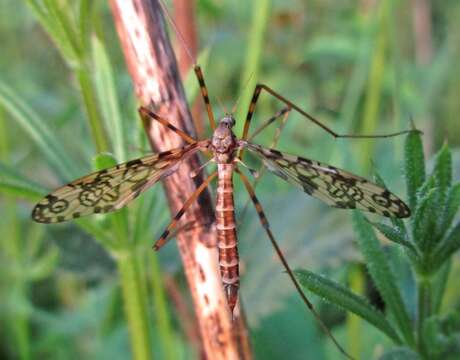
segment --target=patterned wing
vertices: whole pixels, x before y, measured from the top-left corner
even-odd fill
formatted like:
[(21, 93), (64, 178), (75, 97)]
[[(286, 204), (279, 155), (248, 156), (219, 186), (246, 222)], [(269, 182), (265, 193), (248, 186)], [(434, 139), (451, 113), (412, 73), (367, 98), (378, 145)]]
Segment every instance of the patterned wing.
[(261, 158), (269, 170), (290, 183), (299, 187), (308, 194), (321, 200), (327, 204), (337, 208), (358, 209), (382, 215), (388, 217), (404, 218), (410, 216), (410, 210), (406, 204), (388, 190), (351, 173), (326, 164), (300, 157), (283, 153), (277, 150), (266, 148), (255, 144), (243, 143), (247, 149)]
[(32, 212), (32, 220), (41, 223), (56, 223), (78, 218), (87, 215), (95, 213), (106, 213), (120, 209), (159, 180), (173, 173), (183, 160), (200, 150), (199, 143), (195, 143), (184, 147), (132, 160), (122, 164), (84, 176), (58, 189), (44, 197), (34, 208)]

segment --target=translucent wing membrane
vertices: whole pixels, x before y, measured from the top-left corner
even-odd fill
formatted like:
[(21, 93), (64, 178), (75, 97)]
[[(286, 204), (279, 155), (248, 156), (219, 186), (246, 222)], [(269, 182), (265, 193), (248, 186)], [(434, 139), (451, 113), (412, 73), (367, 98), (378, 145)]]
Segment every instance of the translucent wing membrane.
[(410, 216), (410, 210), (404, 202), (386, 189), (353, 174), (329, 165), (297, 156), (286, 154), (274, 149), (265, 148), (259, 145), (244, 142), (244, 146), (251, 152), (261, 157), (268, 169), (290, 183), (299, 187), (308, 194), (321, 200), (330, 206), (348, 209), (358, 209), (390, 217), (404, 218)]
[(111, 168), (96, 172), (78, 179), (58, 189), (44, 197), (34, 208), (32, 212), (32, 219), (37, 222), (44, 223), (55, 223), (69, 220), (95, 213), (107, 213), (121, 208), (159, 180), (171, 174), (176, 171), (181, 162), (202, 148), (203, 143), (195, 143), (183, 147), (129, 161)]

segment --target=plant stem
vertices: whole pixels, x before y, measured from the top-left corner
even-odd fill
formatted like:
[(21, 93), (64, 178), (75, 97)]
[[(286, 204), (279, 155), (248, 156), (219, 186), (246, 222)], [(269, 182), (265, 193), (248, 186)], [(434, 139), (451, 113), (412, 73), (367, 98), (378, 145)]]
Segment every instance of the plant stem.
[(145, 300), (140, 281), (139, 273), (134, 253), (129, 250), (115, 257), (120, 275), (124, 304), (125, 312), (128, 323), (132, 349), (133, 353), (134, 360), (148, 360), (152, 359), (149, 328)]
[(423, 326), (426, 319), (430, 316), (431, 310), (431, 283), (430, 279), (424, 278), (420, 278), (417, 283), (418, 291), (418, 313), (417, 332), (418, 350), (422, 356), (426, 357), (426, 351), (423, 339)]
[[(173, 122), (173, 125), (185, 131), (191, 136), (195, 134), (173, 53), (168, 39), (160, 6), (157, 0), (110, 0), (116, 27), (137, 97), (144, 106), (154, 105), (156, 113)], [(181, 231), (177, 233), (177, 241), (193, 302), (204, 351), (204, 357), (212, 359), (249, 359), (251, 356), (240, 356), (239, 349), (243, 349), (246, 338), (235, 339), (233, 329), (241, 319), (238, 317), (232, 321), (226, 301), (218, 268), (216, 247), (209, 246), (216, 243), (215, 231), (208, 225), (213, 223), (212, 204), (209, 192), (203, 192), (199, 199), (185, 215), (184, 222), (207, 226), (197, 226), (189, 231)], [(186, 199), (197, 190), (197, 186), (203, 179), (203, 171), (194, 180), (189, 176), (191, 171), (200, 167), (199, 158), (195, 156), (182, 163), (179, 169), (165, 179), (164, 184), (169, 205), (173, 213), (177, 213)], [(151, 147), (157, 151), (165, 151), (184, 144), (179, 138), (166, 128), (154, 121), (143, 121)]]
[[(362, 347), (362, 339), (360, 335), (362, 331), (362, 322), (361, 318), (351, 312), (347, 312), (347, 318), (346, 323), (349, 346), (348, 350), (350, 354), (353, 358), (360, 359), (360, 351)], [(362, 295), (365, 291), (364, 286), (364, 278), (362, 270), (356, 265), (352, 265), (350, 268), (348, 277), (350, 290), (354, 293), (358, 295)]]
[(107, 138), (104, 133), (103, 122), (97, 104), (97, 99), (94, 87), (89, 74), (89, 70), (84, 66), (76, 70), (76, 77), (77, 77), (84, 104), (87, 112), (90, 129), (93, 140), (96, 146), (96, 151), (99, 153), (108, 151), (108, 147)]
[[(364, 111), (361, 129), (361, 134), (375, 134), (378, 120), (381, 100), (381, 93), (383, 85), (383, 77), (386, 64), (385, 56), (387, 44), (387, 37), (385, 29), (385, 18), (388, 12), (386, 3), (382, 2), (378, 9), (377, 20), (378, 18), (379, 29), (376, 35), (375, 44), (375, 48), (371, 64), (368, 83), (366, 93), (366, 100), (364, 106)], [(369, 141), (363, 141), (360, 145), (360, 158), (362, 166), (368, 170), (370, 165), (368, 160), (370, 156), (373, 156), (374, 148), (373, 142)]]
[(258, 0), (253, 2), (252, 13), (251, 28), (249, 35), (245, 63), (243, 69), (240, 85), (240, 91), (241, 101), (237, 111), (236, 117), (237, 121), (236, 127), (236, 133), (241, 133), (245, 115), (246, 115), (253, 92), (257, 82), (265, 36), (265, 33), (269, 22), (269, 18), (271, 7), (271, 0)]
[(164, 286), (161, 272), (158, 261), (158, 255), (154, 252), (149, 258), (150, 262), (152, 279), (152, 285), (153, 303), (155, 310), (157, 329), (161, 340), (162, 348), (162, 358), (170, 360), (175, 359), (176, 352), (174, 348), (173, 335), (171, 327), (170, 319)]

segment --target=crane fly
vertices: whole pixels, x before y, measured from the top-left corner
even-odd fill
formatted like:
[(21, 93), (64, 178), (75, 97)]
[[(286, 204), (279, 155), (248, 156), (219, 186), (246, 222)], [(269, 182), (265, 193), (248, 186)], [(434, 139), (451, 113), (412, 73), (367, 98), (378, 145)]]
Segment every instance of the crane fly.
[[(184, 204), (153, 247), (156, 251), (166, 243), (183, 214), (217, 176), (217, 181), (215, 214), (217, 234), (217, 244), (221, 277), (229, 308), (232, 314), (237, 302), (239, 290), (239, 262), (233, 193), (233, 173), (237, 173), (249, 194), (263, 227), (301, 297), (327, 334), (345, 356), (350, 357), (338, 343), (324, 324), (316, 311), (301, 289), (273, 236), (269, 224), (251, 183), (241, 169), (243, 151), (247, 151), (258, 157), (269, 171), (329, 205), (340, 209), (358, 209), (391, 218), (405, 218), (410, 216), (410, 209), (402, 200), (385, 188), (354, 174), (327, 164), (290, 154), (249, 141), (259, 132), (293, 109), (336, 138), (383, 138), (407, 133), (411, 130), (382, 135), (340, 135), (265, 84), (258, 84), (255, 88), (248, 110), (241, 138), (236, 137), (233, 130), (236, 121), (232, 112), (225, 115), (216, 123), (200, 65), (193, 65), (213, 133), (209, 139), (197, 140), (174, 126), (166, 119), (158, 115), (146, 107), (139, 107), (140, 116), (144, 119), (156, 121), (165, 126), (182, 138), (187, 144), (181, 147), (132, 160), (82, 177), (53, 191), (36, 204), (32, 212), (32, 220), (47, 224), (63, 222), (96, 213), (107, 213), (120, 209), (156, 183), (175, 172), (181, 164), (193, 155), (202, 152), (212, 155), (210, 162), (216, 163), (218, 169), (208, 176)], [(259, 96), (263, 90), (285, 104), (285, 108), (269, 119), (248, 138), (250, 124)]]

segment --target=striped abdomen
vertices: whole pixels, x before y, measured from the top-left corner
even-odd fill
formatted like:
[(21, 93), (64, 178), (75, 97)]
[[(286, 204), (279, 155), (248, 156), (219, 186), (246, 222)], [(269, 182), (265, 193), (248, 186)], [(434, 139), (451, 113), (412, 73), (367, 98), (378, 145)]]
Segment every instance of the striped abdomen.
[(234, 164), (218, 164), (218, 183), (217, 190), (216, 213), (217, 242), (219, 257), (219, 263), (222, 280), (228, 303), (232, 314), (238, 297), (239, 283), (239, 262), (234, 208), (233, 191), (233, 184), (232, 179)]

